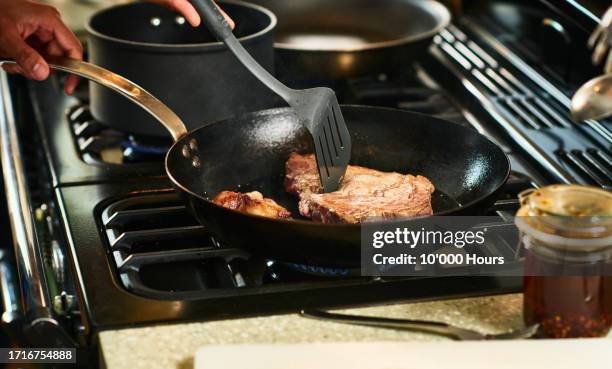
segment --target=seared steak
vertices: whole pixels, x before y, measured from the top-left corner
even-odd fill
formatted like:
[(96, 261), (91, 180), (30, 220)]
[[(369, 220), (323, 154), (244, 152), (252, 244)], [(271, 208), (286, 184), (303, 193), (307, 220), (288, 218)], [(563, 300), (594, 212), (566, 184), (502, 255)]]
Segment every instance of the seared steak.
[(406, 216), (420, 216), (433, 214), (431, 202), (431, 196), (434, 191), (434, 187), (428, 179), (422, 176), (405, 175), (393, 172), (383, 172), (358, 166), (349, 166), (339, 190), (331, 193), (322, 193), (314, 154), (304, 155), (292, 153), (286, 164), (285, 188), (288, 192), (298, 195), (300, 199), (299, 206), (300, 214), (319, 222), (328, 223), (359, 223), (369, 217), (377, 217), (392, 218)]
[(273, 218), (290, 218), (291, 214), (288, 210), (278, 204), (273, 200), (268, 198), (264, 198), (262, 194), (256, 191), (247, 193), (234, 192), (230, 191), (223, 191), (213, 198), (213, 202), (224, 207), (250, 214), (263, 216)]

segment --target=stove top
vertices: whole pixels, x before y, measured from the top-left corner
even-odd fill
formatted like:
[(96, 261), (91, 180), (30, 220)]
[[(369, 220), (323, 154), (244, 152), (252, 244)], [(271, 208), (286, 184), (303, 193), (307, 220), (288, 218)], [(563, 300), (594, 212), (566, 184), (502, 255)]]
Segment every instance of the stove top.
[[(303, 308), (352, 306), (399, 301), (412, 301), (515, 291), (520, 285), (520, 278), (507, 277), (491, 278), (454, 277), (450, 278), (413, 277), (407, 278), (371, 278), (359, 276), (359, 271), (312, 266), (283, 264), (253, 256), (230, 245), (219, 245), (188, 213), (166, 180), (126, 184), (110, 183), (93, 186), (63, 186), (56, 191), (63, 206), (63, 222), (70, 225), (69, 243), (80, 266), (82, 289), (86, 291), (87, 315), (95, 329), (126, 324), (141, 324), (154, 321), (203, 320), (298, 311)], [(515, 194), (531, 185), (520, 178), (513, 177), (506, 187), (506, 194), (498, 200), (490, 213), (498, 215), (499, 225), (513, 228), (512, 217), (518, 206)], [(487, 248), (491, 254), (500, 254), (520, 264), (520, 255), (516, 251), (517, 242), (502, 239)]]
[[(162, 163), (170, 139), (136, 136), (110, 129), (94, 119), (89, 111), (86, 94), (80, 93), (78, 98), (66, 98), (48, 85), (30, 89), (39, 115), (48, 114), (51, 108), (45, 99), (61, 100), (63, 107), (57, 127), (39, 123), (39, 128), (50, 138), (45, 144), (50, 153), (54, 176), (58, 183), (56, 193), (75, 261), (80, 265), (82, 290), (86, 292), (88, 326), (101, 327), (157, 321), (203, 319), (297, 311), (304, 308), (358, 305), (404, 300), (415, 300), (511, 291), (521, 286), (518, 278), (447, 279), (419, 277), (382, 279), (361, 277), (359, 270), (327, 268), (309, 265), (285, 264), (251, 255), (230, 245), (221, 245), (189, 215), (165, 178)], [(335, 87), (342, 103), (376, 105), (408, 109), (434, 115), (474, 129), (466, 112), (428, 76), (421, 66), (410, 67), (408, 77), (391, 80), (383, 76), (348, 81)], [(533, 180), (523, 173), (516, 173), (490, 212), (499, 216), (499, 226), (513, 228), (511, 215), (518, 207), (516, 196), (518, 192), (533, 185)], [(516, 253), (516, 242), (500, 241), (499, 245), (492, 245), (489, 251), (520, 263), (520, 254)], [(67, 135), (72, 142), (71, 150), (57, 143)], [(111, 309), (104, 301), (115, 301)], [(125, 314), (136, 310), (139, 314)]]
[[(14, 176), (4, 175), (13, 213), (22, 215), (15, 227), (18, 256), (26, 255), (34, 261), (21, 259), (20, 271), (29, 266), (39, 278), (23, 285), (27, 316), (43, 316), (58, 322), (78, 343), (87, 345), (100, 329), (155, 322), (220, 319), (295, 311), (306, 308), (326, 308), (509, 292), (521, 289), (521, 279), (509, 277), (454, 277), (366, 278), (353, 270), (277, 263), (219, 243), (186, 212), (164, 173), (163, 158), (171, 139), (136, 136), (113, 130), (92, 118), (84, 89), (74, 97), (64, 96), (57, 77), (43, 83), (13, 81), (3, 84), (3, 96), (12, 95), (14, 118), (1, 120), (2, 136), (10, 145), (4, 145), (3, 155), (15, 159)], [(388, 106), (430, 114), (477, 130), (499, 144), (511, 159), (512, 177), (488, 214), (498, 216), (496, 226), (513, 231), (512, 216), (518, 208), (517, 193), (527, 188), (561, 182), (583, 183), (608, 188), (612, 185), (612, 126), (610, 121), (591, 121), (576, 126), (567, 116), (568, 96), (580, 79), (595, 72), (572, 60), (571, 66), (580, 66), (579, 72), (566, 73), (558, 64), (531, 65), (525, 60), (538, 60), (523, 35), (514, 35), (499, 18), (500, 8), (491, 7), (465, 7), (465, 13), (437, 36), (428, 54), (418, 64), (407, 66), (405, 75), (394, 78), (381, 75), (334, 84), (341, 103)], [(482, 252), (503, 256), (520, 266), (522, 255), (516, 249), (517, 242), (499, 239)], [(561, 18), (543, 1), (539, 22), (550, 17), (563, 21), (577, 46), (585, 36), (579, 30), (589, 21), (571, 22)], [(524, 21), (533, 19), (532, 2), (521, 1), (516, 4), (517, 14), (527, 9)], [(542, 60), (550, 58), (548, 48), (538, 51)]]
[[(165, 177), (163, 159), (170, 139), (136, 136), (110, 129), (94, 119), (89, 111), (86, 94), (77, 94), (78, 98), (65, 97), (57, 86), (47, 83), (29, 89), (43, 147), (47, 150), (54, 186), (55, 204), (70, 250), (67, 254), (80, 271), (79, 286), (73, 289), (85, 306), (87, 320), (82, 323), (85, 330), (156, 321), (207, 319), (297, 311), (304, 308), (343, 306), (507, 292), (520, 288), (520, 278), (374, 278), (361, 277), (359, 270), (338, 269), (307, 265), (285, 264), (251, 255), (230, 245), (221, 245), (188, 214)], [(421, 65), (410, 66), (409, 77), (391, 80), (382, 76), (349, 81), (336, 88), (342, 103), (376, 105), (408, 109), (434, 115), (473, 129), (480, 129), (472, 123), (475, 119), (429, 76)], [(511, 216), (518, 208), (517, 193), (534, 185), (535, 180), (528, 174), (517, 171), (490, 212), (499, 218), (499, 226), (514, 230)], [(517, 242), (500, 241), (488, 248), (489, 255), (502, 255), (520, 265), (521, 256), (516, 249)], [(50, 116), (58, 120), (42, 119)]]

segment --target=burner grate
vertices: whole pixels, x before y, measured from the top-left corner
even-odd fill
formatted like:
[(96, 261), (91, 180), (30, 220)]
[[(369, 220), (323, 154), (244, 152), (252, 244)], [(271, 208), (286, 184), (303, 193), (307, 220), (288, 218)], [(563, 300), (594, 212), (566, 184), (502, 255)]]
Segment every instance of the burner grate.
[[(258, 291), (268, 288), (294, 288), (305, 283), (320, 283), (333, 285), (347, 283), (367, 283), (372, 278), (361, 277), (359, 269), (341, 269), (283, 263), (253, 256), (242, 250), (221, 245), (189, 213), (176, 193), (171, 191), (134, 194), (111, 203), (100, 212), (99, 219), (116, 271), (124, 287), (135, 294), (161, 299), (200, 298), (240, 293), (241, 289)], [(517, 198), (518, 193), (533, 186), (528, 179), (512, 175), (503, 193), (487, 215), (498, 215), (499, 223), (486, 225), (500, 227), (510, 235), (514, 232), (513, 217), (519, 206)], [(482, 251), (484, 256), (502, 255), (509, 260), (520, 260), (521, 255), (517, 253), (517, 243), (509, 236), (497, 240)]]
[(97, 120), (93, 117), (87, 105), (79, 104), (68, 111), (68, 120), (77, 142), (77, 146), (83, 160), (90, 164), (124, 164), (150, 162), (161, 162), (172, 143), (170, 139), (154, 137), (136, 136), (110, 128)]
[[(459, 106), (442, 90), (425, 86), (422, 82), (414, 80), (406, 81), (406, 78), (390, 79), (386, 76), (381, 79), (365, 78), (355, 79), (348, 81), (347, 91), (343, 95), (343, 103), (376, 106), (389, 107), (431, 115), (473, 128), (463, 115)], [(410, 69), (410, 76), (417, 73), (414, 69)]]
[(608, 190), (612, 190), (612, 158), (606, 153), (597, 149), (591, 148), (584, 150), (572, 150), (570, 151), (560, 150), (555, 153), (563, 163), (581, 174), (582, 177), (591, 184), (600, 186)]
[(612, 134), (606, 122), (591, 121), (579, 124), (573, 123), (569, 114), (568, 97), (558, 97), (562, 93), (544, 84), (543, 79), (533, 70), (523, 65), (517, 57), (503, 47), (496, 39), (486, 36), (485, 31), (464, 20), (462, 24), (475, 35), (469, 36), (455, 25), (451, 25), (434, 38), (434, 54), (459, 75), (467, 77), (466, 87), (497, 121), (499, 125), (528, 155), (528, 159), (546, 169), (555, 182), (592, 184), (605, 188), (610, 188), (609, 150), (612, 144)]
[(473, 41), (466, 42), (467, 36), (455, 27), (450, 27), (436, 36), (434, 42), (462, 67), (468, 71), (480, 84), (506, 115), (520, 122), (523, 127), (538, 130), (559, 127), (570, 128), (572, 125), (570, 117), (544, 92), (539, 90), (534, 86), (528, 87), (526, 82), (521, 82), (518, 77), (502, 66), (479, 46)]
[[(116, 270), (125, 288), (139, 295), (161, 299), (178, 298), (212, 297), (225, 294), (236, 288), (261, 288), (264, 284), (293, 283), (333, 279), (348, 275), (339, 273), (307, 273), (298, 268), (292, 268), (285, 264), (251, 256), (245, 251), (221, 245), (192, 217), (181, 203), (178, 195), (169, 191), (163, 193), (141, 194), (128, 197), (112, 203), (102, 211), (100, 218)], [(195, 283), (185, 283), (186, 279)]]

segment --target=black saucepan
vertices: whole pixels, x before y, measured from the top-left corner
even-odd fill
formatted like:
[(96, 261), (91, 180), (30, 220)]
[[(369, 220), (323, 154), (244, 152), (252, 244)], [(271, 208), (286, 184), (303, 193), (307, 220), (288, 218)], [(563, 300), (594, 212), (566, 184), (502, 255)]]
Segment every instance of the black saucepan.
[[(206, 125), (188, 133), (182, 121), (175, 113), (145, 90), (120, 76), (91, 64), (63, 58), (48, 57), (49, 65), (53, 68), (78, 74), (119, 92), (139, 105), (164, 124), (176, 141), (167, 154), (165, 163), (168, 175), (197, 219), (210, 230), (219, 241), (271, 259), (310, 265), (338, 266), (357, 266), (360, 260), (360, 226), (319, 224), (305, 219), (279, 220), (239, 212), (216, 205), (210, 199), (222, 190), (247, 191), (256, 190), (290, 209), (297, 216), (297, 199), (285, 192), (283, 184), (285, 162), (292, 151), (309, 152), (312, 139), (289, 107), (262, 111)], [(425, 115), (392, 109), (360, 106), (343, 106), (342, 111), (352, 137), (352, 163), (379, 170), (423, 175), (430, 179), (437, 189), (433, 196), (433, 211), (439, 215), (474, 214), (486, 208), (507, 179), (510, 167), (508, 158), (498, 146), (472, 129)], [(15, 61), (0, 60), (1, 64)]]
[[(174, 12), (157, 4), (136, 2), (109, 7), (96, 12), (87, 23), (89, 60), (93, 63), (115, 72), (141, 85), (163, 101), (181, 116), (187, 127), (194, 129), (204, 123), (274, 106), (275, 95), (246, 70), (223, 44), (219, 42), (203, 27), (193, 28)], [(228, 1), (220, 4), (236, 22), (234, 33), (241, 43), (258, 62), (268, 70), (273, 71), (273, 32), (277, 20), (271, 12), (259, 6), (238, 1)], [(106, 89), (94, 84), (90, 84), (90, 100), (91, 112), (96, 119), (115, 129), (135, 134), (167, 137), (168, 133), (141, 109)]]

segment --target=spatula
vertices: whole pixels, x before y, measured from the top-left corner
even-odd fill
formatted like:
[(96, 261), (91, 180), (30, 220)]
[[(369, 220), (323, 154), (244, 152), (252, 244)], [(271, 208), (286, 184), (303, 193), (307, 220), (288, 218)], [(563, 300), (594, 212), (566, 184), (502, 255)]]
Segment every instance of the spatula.
[(212, 0), (191, 0), (194, 5), (215, 37), (224, 43), (247, 69), (263, 83), (281, 97), (294, 109), (297, 116), (307, 128), (312, 136), (321, 184), (325, 192), (332, 192), (338, 189), (345, 173), (350, 159), (351, 145), (351, 139), (334, 91), (328, 88), (321, 87), (303, 90), (295, 90), (286, 86), (275, 78), (254, 59), (244, 48), (235, 37), (227, 22)]

